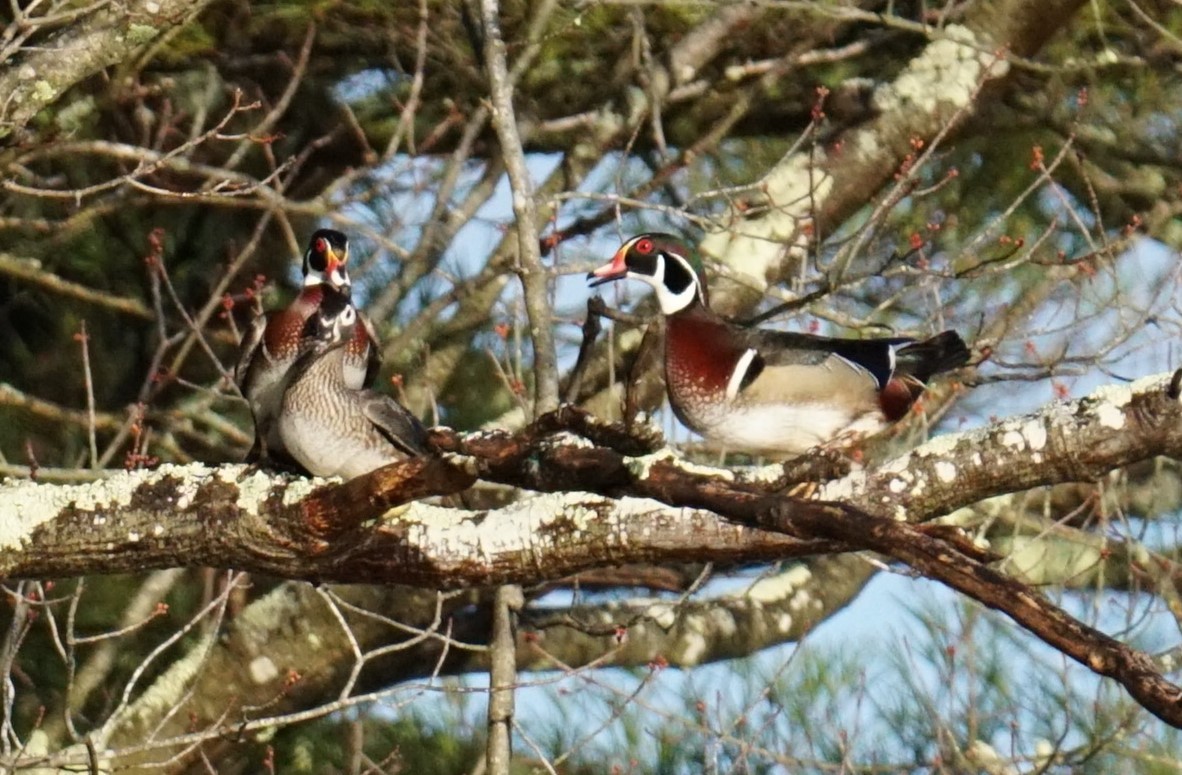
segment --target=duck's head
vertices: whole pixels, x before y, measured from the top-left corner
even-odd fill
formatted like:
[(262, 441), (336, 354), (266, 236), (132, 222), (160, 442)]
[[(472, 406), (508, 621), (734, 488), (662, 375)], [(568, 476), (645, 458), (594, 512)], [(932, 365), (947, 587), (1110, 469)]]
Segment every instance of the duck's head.
[(346, 266), (349, 256), (349, 244), (345, 233), (330, 229), (320, 229), (313, 233), (303, 259), (304, 286), (324, 284), (336, 289), (350, 290), (350, 281)]
[(659, 233), (644, 233), (630, 239), (619, 248), (609, 263), (589, 273), (588, 278), (594, 286), (625, 278), (640, 280), (653, 287), (662, 312), (669, 315), (685, 310), (696, 302), (707, 306), (707, 295), (703, 266), (695, 251), (674, 235)]

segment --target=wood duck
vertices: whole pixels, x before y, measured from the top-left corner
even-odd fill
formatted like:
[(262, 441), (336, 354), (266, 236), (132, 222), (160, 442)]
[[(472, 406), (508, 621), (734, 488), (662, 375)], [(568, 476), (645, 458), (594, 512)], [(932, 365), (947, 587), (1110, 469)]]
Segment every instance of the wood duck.
[(922, 341), (902, 337), (853, 340), (739, 326), (710, 310), (704, 272), (696, 253), (671, 234), (644, 233), (622, 244), (610, 262), (587, 275), (593, 286), (628, 277), (651, 285), (666, 319), (665, 369), (667, 390), (674, 413), (687, 427), (731, 450), (782, 457), (797, 455), (813, 447), (873, 434), (906, 415), (933, 375), (965, 365), (971, 354), (959, 335), (949, 330)]
[(369, 390), (352, 387), (345, 378), (345, 365), (358, 323), (358, 314), (345, 293), (326, 287), (322, 301), (304, 326), (303, 337), (308, 346), (297, 358), (283, 384), (281, 407), (275, 422), (275, 429), (286, 453), (305, 470), (316, 476), (341, 476), (349, 480), (388, 464), (426, 453), (426, 432), (418, 419), (391, 397)]
[[(346, 235), (336, 230), (320, 229), (313, 233), (303, 259), (303, 286), (300, 293), (286, 308), (256, 316), (242, 341), (235, 370), (235, 381), (250, 405), (255, 427), (255, 442), (246, 459), (250, 464), (265, 459), (283, 465), (291, 464), (274, 428), (274, 420), (279, 410), (282, 381), (305, 346), (304, 335), (305, 325), (320, 305), (326, 289), (334, 289), (348, 296), (351, 286), (347, 270), (349, 247)], [(361, 324), (354, 327), (354, 337), (348, 346), (344, 360), (345, 383), (354, 388), (372, 385), (380, 366), (380, 352), (375, 331), (367, 319), (361, 318)]]

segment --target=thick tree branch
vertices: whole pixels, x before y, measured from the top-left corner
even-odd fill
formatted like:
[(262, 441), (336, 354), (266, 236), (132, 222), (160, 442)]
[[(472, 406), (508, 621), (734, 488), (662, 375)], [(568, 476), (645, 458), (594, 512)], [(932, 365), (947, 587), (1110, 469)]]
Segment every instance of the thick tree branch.
[(97, 4), (91, 15), (74, 23), (38, 46), (25, 51), (19, 59), (0, 70), (0, 94), (6, 95), (0, 105), (0, 139), (22, 128), (38, 112), (54, 102), (69, 88), (107, 67), (127, 60), (133, 53), (165, 32), (186, 22), (208, 4), (210, 0), (135, 0), (125, 3)]
[[(0, 530), (0, 576), (46, 578), (191, 565), (227, 566), (308, 580), (369, 581), (443, 587), (506, 582), (535, 583), (611, 563), (713, 560), (725, 562), (805, 555), (851, 547), (802, 529), (794, 538), (743, 528), (715, 515), (750, 519), (778, 485), (779, 467), (739, 471), (692, 466), (666, 450), (641, 455), (648, 443), (575, 412), (563, 410), (516, 434), (495, 432), (460, 435), (440, 428), (434, 442), (448, 454), (389, 467), (343, 485), (271, 476), (259, 471), (241, 479), (242, 467), (166, 466), (152, 472), (135, 472), (84, 485), (52, 485), (10, 481), (0, 487), (0, 512), (14, 515)], [(788, 501), (796, 512), (822, 516), (850, 510), (919, 522), (1000, 493), (1068, 481), (1092, 481), (1112, 469), (1159, 455), (1182, 456), (1182, 406), (1165, 394), (1166, 374), (1125, 386), (1105, 388), (1077, 401), (1052, 404), (1039, 412), (972, 431), (940, 437), (903, 456), (821, 485), (818, 497), (833, 503)], [(493, 511), (473, 513), (408, 500), (460, 490), (478, 478), (544, 492)], [(582, 434), (556, 433), (564, 424)]]

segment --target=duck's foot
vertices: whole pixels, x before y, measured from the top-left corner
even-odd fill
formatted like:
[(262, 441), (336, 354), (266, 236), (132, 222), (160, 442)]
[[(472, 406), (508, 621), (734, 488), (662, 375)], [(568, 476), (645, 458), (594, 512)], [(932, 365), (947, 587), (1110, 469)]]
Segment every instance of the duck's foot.
[(822, 483), (848, 475), (856, 461), (840, 449), (829, 447), (817, 447), (782, 464), (782, 474), (772, 483), (771, 490), (790, 496), (804, 499), (815, 497)]

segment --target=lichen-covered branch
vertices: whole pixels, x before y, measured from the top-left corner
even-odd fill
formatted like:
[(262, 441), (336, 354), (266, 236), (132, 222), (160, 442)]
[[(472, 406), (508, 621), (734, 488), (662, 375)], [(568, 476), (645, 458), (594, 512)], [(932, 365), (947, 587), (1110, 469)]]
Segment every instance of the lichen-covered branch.
[[(805, 531), (786, 537), (746, 528), (718, 516), (748, 517), (788, 481), (776, 481), (780, 468), (734, 471), (690, 465), (666, 449), (644, 455), (647, 445), (575, 411), (561, 411), (516, 434), (497, 432), (460, 435), (442, 428), (433, 435), (444, 455), (392, 466), (343, 485), (245, 472), (240, 466), (166, 466), (154, 471), (128, 473), (85, 485), (54, 485), (10, 480), (0, 488), (0, 512), (15, 516), (0, 523), (0, 576), (46, 578), (194, 565), (233, 567), (300, 579), (404, 583), (443, 588), (505, 582), (536, 583), (607, 564), (637, 562), (736, 561), (795, 556), (851, 548)], [(1157, 375), (1128, 386), (1108, 387), (1080, 400), (1053, 404), (1034, 414), (934, 440), (905, 455), (823, 484), (815, 501), (786, 500), (796, 512), (824, 515), (847, 509), (920, 523), (1001, 493), (1070, 481), (1091, 481), (1116, 468), (1160, 455), (1182, 456), (1182, 407), (1166, 394), (1170, 375)], [(413, 499), (460, 490), (478, 478), (539, 491), (499, 509), (474, 513)], [(582, 433), (560, 432), (563, 422)]]
[(851, 601), (878, 569), (860, 556), (847, 554), (810, 559), (753, 582), (750, 586), (730, 595), (681, 602), (637, 599), (568, 608), (551, 612), (533, 610), (525, 619), (520, 646), (522, 669), (549, 669), (590, 664), (632, 666), (661, 662), (684, 667), (749, 655), (777, 644), (798, 641), (816, 626)]
[(33, 116), (54, 102), (68, 89), (105, 68), (127, 60), (132, 54), (170, 29), (185, 23), (208, 4), (210, 0), (135, 0), (125, 3), (95, 4), (90, 15), (76, 20), (66, 29), (24, 52), (15, 60), (0, 68), (0, 95), (6, 95), (0, 102), (0, 139), (24, 127)]

